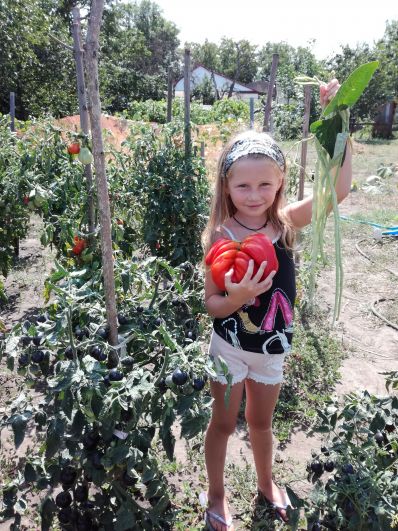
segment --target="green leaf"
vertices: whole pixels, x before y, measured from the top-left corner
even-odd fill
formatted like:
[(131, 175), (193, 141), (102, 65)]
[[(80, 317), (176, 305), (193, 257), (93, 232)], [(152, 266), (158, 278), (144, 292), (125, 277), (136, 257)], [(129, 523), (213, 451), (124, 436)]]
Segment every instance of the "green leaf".
[(322, 147), (326, 150), (331, 158), (333, 157), (337, 135), (342, 132), (342, 118), (339, 113), (328, 119), (319, 120), (311, 124), (310, 129), (312, 133), (314, 133)]
[(48, 459), (54, 456), (60, 447), (65, 426), (63, 420), (59, 418), (57, 418), (50, 421), (47, 432), (46, 445), (46, 456)]
[(30, 483), (35, 481), (37, 477), (36, 471), (35, 470), (31, 463), (27, 462), (25, 466), (24, 473), (24, 477), (26, 482)]
[(323, 116), (327, 116), (334, 112), (352, 107), (358, 100), (366, 88), (379, 65), (379, 61), (372, 61), (374, 62), (367, 63), (360, 66), (352, 72), (345, 82), (343, 82), (335, 96), (323, 111)]
[(136, 521), (135, 516), (133, 511), (129, 509), (122, 505), (117, 514), (116, 522), (114, 527), (115, 531), (125, 531), (134, 527), (135, 521)]
[(167, 430), (162, 430), (161, 437), (163, 447), (169, 460), (171, 461), (175, 458), (174, 457), (175, 437), (172, 434), (171, 430), (169, 429)]
[(27, 424), (27, 419), (24, 415), (18, 414), (13, 417), (11, 422), (11, 426), (14, 434), (14, 439), (15, 447), (18, 448), (24, 440), (25, 432)]

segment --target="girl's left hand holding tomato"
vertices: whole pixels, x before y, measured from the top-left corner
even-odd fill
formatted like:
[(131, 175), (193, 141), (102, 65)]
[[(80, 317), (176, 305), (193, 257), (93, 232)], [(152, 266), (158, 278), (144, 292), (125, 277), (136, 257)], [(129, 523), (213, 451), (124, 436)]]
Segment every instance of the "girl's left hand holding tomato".
[(320, 103), (323, 110), (328, 104), (335, 96), (340, 87), (340, 84), (337, 79), (330, 80), (330, 82), (322, 84), (320, 87)]

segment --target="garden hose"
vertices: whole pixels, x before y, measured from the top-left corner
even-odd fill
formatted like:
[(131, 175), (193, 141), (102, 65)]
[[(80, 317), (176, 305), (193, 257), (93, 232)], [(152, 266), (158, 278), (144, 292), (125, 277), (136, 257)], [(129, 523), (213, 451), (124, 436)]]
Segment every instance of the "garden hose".
[[(358, 252), (368, 260), (373, 263), (377, 263), (377, 262), (368, 256), (359, 246), (359, 244), (363, 242), (368, 240), (368, 238), (364, 238), (359, 240), (358, 240), (355, 245), (356, 248)], [(384, 267), (381, 268), (385, 270), (394, 276), (398, 277), (398, 273), (388, 268)]]
[(372, 313), (385, 322), (386, 324), (395, 329), (398, 330), (398, 324), (394, 323), (390, 321), (376, 310), (375, 305), (381, 302), (389, 300), (395, 301), (395, 299), (387, 299), (383, 297), (383, 298), (376, 299), (372, 305), (371, 304), (371, 309)]
[(387, 230), (381, 232), (381, 235), (392, 236), (398, 236), (398, 226), (392, 227), (385, 226), (374, 222), (363, 220), (357, 220), (344, 215), (340, 215), (340, 219), (356, 223), (369, 225), (377, 229), (385, 229)]

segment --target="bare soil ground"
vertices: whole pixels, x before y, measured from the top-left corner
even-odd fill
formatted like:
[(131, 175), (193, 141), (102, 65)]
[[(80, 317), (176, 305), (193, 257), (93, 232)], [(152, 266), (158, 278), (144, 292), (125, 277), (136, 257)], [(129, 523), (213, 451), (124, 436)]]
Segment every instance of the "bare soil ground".
[[(347, 221), (342, 223), (342, 239), (344, 270), (344, 291), (341, 315), (335, 332), (347, 354), (341, 369), (341, 378), (336, 387), (335, 394), (341, 399), (345, 393), (365, 388), (371, 393), (386, 395), (383, 372), (398, 369), (398, 331), (372, 313), (371, 306), (376, 300), (378, 310), (392, 322), (398, 325), (398, 306), (397, 302), (398, 286), (398, 240), (390, 238), (378, 241), (373, 238), (373, 230), (371, 226)], [(378, 195), (367, 194), (361, 187), (368, 176), (375, 173), (381, 162), (388, 164), (397, 162), (398, 140), (381, 142), (355, 143), (354, 160), (354, 178), (360, 189), (351, 193), (341, 206), (341, 214), (384, 223), (388, 225), (398, 225), (397, 196), (398, 173), (386, 180), (384, 187)], [(44, 281), (51, 269), (54, 257), (49, 249), (44, 249), (39, 242), (40, 219), (32, 218), (31, 230), (27, 239), (21, 243), (21, 253), (17, 264), (6, 281), (6, 288), (10, 302), (0, 307), (0, 318), (9, 329), (19, 321), (33, 314), (44, 305), (43, 292)], [(290, 483), (299, 494), (307, 494), (312, 486), (307, 482), (305, 468), (307, 461), (311, 459), (311, 449), (320, 447), (320, 437), (308, 438), (305, 432), (297, 428), (284, 450), (278, 449), (275, 456), (275, 476), (283, 483)], [(240, 425), (230, 440), (227, 459), (228, 466), (245, 468), (247, 464), (254, 466), (251, 450), (244, 425)], [(334, 297), (334, 280), (333, 257), (331, 253), (332, 219), (328, 223), (326, 243), (332, 263), (325, 267), (318, 282), (318, 299), (322, 307), (332, 310)], [(18, 391), (18, 377), (9, 373), (2, 362), (0, 369), (0, 413)], [(109, 130), (108, 138), (118, 147), (128, 134), (128, 121), (105, 116), (103, 127)], [(0, 463), (3, 475), (12, 467), (13, 445), (10, 441), (10, 433), (3, 432)], [(177, 488), (183, 488), (184, 482), (189, 481), (204, 486), (204, 478), (190, 469), (183, 473), (176, 473), (173, 482)], [(206, 162), (212, 171), (215, 166), (215, 158), (221, 142), (213, 143), (209, 140), (206, 147)], [(187, 462), (187, 446), (179, 439), (176, 446), (176, 460), (181, 465)], [(78, 117), (69, 117), (59, 122), (62, 127), (78, 130)], [(209, 139), (216, 133), (211, 126), (202, 126), (203, 133)], [(373, 261), (368, 260), (357, 251), (357, 244)], [(314, 152), (309, 152), (309, 170), (314, 160)], [(9, 528), (9, 524), (0, 524), (0, 530)], [(227, 487), (231, 492), (233, 486), (227, 478)], [(26, 529), (37, 529), (32, 521)]]

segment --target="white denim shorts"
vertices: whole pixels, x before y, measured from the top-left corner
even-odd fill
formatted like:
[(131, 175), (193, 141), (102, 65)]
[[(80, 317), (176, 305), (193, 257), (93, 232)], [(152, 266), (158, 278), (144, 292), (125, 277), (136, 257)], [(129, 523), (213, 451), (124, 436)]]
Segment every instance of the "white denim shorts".
[(240, 382), (247, 378), (253, 379), (257, 382), (267, 384), (278, 384), (283, 382), (283, 367), (286, 354), (280, 354), (256, 353), (236, 348), (227, 342), (213, 330), (209, 347), (209, 355), (214, 362), (217, 378), (212, 379), (223, 384), (227, 384), (227, 380), (223, 372), (218, 358), (221, 356), (227, 365), (229, 372), (232, 376), (232, 384)]

